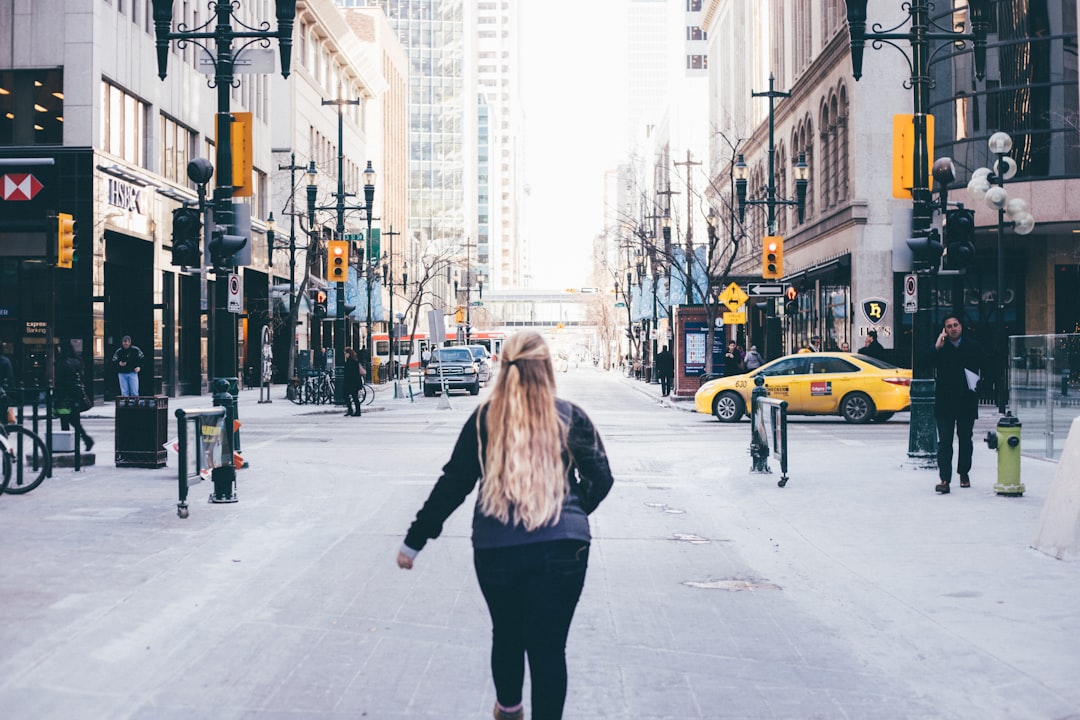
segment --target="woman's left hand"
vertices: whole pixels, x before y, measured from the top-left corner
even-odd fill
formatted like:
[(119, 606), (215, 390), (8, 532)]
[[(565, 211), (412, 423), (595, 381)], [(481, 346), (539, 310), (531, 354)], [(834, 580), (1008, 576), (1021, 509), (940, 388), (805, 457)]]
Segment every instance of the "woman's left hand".
[(397, 558), (397, 563), (400, 569), (412, 569), (413, 565), (413, 559), (404, 553), (399, 551)]

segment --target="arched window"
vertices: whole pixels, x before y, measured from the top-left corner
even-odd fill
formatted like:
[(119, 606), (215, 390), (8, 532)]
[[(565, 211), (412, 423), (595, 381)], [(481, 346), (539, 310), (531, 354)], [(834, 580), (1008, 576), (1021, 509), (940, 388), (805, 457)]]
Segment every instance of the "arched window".
[(837, 111), (837, 133), (839, 150), (838, 157), (839, 170), (838, 183), (839, 201), (844, 202), (849, 201), (850, 175), (849, 141), (848, 132), (848, 116), (849, 110), (846, 86), (841, 85), (839, 92), (839, 97)]

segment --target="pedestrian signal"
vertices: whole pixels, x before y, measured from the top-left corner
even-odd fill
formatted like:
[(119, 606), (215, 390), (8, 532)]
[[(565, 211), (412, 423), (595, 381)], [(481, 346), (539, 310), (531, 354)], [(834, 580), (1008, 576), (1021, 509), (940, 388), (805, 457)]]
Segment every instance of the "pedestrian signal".
[(328, 297), (326, 291), (322, 290), (317, 290), (314, 294), (314, 299), (312, 313), (313, 316), (316, 320), (320, 320), (326, 318), (328, 313), (327, 308), (327, 303)]
[(347, 281), (348, 269), (349, 241), (340, 240), (330, 240), (328, 244), (327, 275), (327, 279), (332, 282), (343, 282)]
[(202, 222), (198, 209), (189, 207), (178, 207), (173, 210), (172, 217), (173, 221), (172, 234), (172, 265), (179, 266), (200, 267), (202, 258), (200, 236), (202, 229)]
[(763, 239), (762, 270), (762, 277), (766, 279), (779, 279), (783, 277), (783, 238), (779, 236), (767, 236)]

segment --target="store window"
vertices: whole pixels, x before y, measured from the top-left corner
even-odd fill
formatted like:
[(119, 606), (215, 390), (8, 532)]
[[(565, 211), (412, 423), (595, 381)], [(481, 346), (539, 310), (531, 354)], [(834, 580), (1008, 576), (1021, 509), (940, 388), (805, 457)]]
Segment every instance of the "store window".
[(0, 71), (0, 145), (61, 145), (63, 141), (64, 104), (63, 73), (61, 69), (43, 70), (14, 70)]

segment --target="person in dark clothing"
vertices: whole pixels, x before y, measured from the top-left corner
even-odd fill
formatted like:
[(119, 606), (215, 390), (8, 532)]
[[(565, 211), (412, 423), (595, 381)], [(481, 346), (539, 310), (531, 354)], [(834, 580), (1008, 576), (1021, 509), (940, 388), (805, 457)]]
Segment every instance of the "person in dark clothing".
[(864, 347), (859, 350), (858, 353), (882, 360), (886, 360), (888, 352), (878, 341), (878, 334), (876, 330), (869, 330), (867, 336)]
[(345, 351), (344, 377), (343, 378), (347, 409), (345, 416), (361, 416), (361, 404), (359, 398), (359, 392), (362, 386), (362, 379), (361, 368), (356, 351), (351, 347), (347, 347)]
[(514, 720), (524, 717), (523, 688), (526, 656), (531, 676), (532, 720), (557, 720), (563, 716), (567, 684), (565, 649), (567, 635), (584, 583), (591, 539), (588, 517), (608, 494), (613, 482), (603, 443), (586, 413), (575, 404), (555, 398), (555, 376), (549, 348), (540, 334), (527, 330), (508, 339), (503, 347), (501, 369), (490, 397), (468, 419), (434, 489), (414, 520), (398, 553), (397, 565), (408, 570), (428, 540), (439, 536), (448, 517), (480, 483), (473, 519), (474, 568), (493, 623), (491, 665), (497, 697), (494, 713), (495, 720)]
[(674, 357), (666, 344), (656, 355), (655, 362), (657, 374), (661, 387), (662, 396), (668, 396), (671, 391), (674, 374)]
[(930, 362), (936, 371), (935, 408), (938, 436), (938, 450), (937, 459), (940, 482), (934, 489), (941, 494), (950, 493), (953, 453), (953, 435), (955, 430), (958, 446), (956, 469), (962, 487), (970, 487), (969, 472), (972, 464), (973, 444), (973, 425), (978, 416), (978, 403), (976, 386), (983, 363), (983, 350), (977, 341), (963, 337), (963, 328), (960, 318), (955, 314), (949, 314), (930, 354)]
[(4, 418), (6, 422), (10, 423), (14, 422), (13, 413), (9, 414), (12, 403), (15, 401), (13, 397), (15, 389), (15, 379), (13, 367), (9, 358), (2, 351), (0, 347), (0, 418)]
[(139, 396), (139, 373), (145, 357), (141, 350), (133, 344), (130, 336), (124, 335), (121, 341), (121, 347), (117, 349), (112, 357), (112, 364), (117, 373), (120, 389), (118, 393), (122, 396)]
[(724, 366), (723, 371), (725, 376), (729, 376), (742, 374), (745, 370), (743, 362), (743, 354), (735, 341), (729, 341), (724, 357)]
[(62, 430), (66, 431), (70, 428), (74, 428), (76, 444), (82, 438), (88, 453), (95, 443), (82, 426), (81, 421), (81, 410), (83, 397), (85, 393), (82, 373), (83, 369), (82, 362), (69, 342), (63, 342), (59, 348), (59, 356), (55, 368), (55, 397), (56, 411), (60, 418)]

